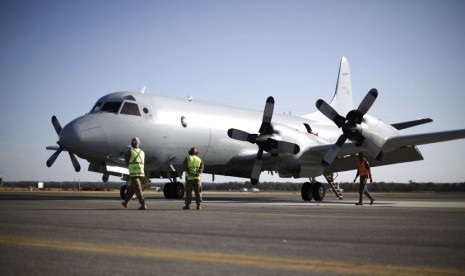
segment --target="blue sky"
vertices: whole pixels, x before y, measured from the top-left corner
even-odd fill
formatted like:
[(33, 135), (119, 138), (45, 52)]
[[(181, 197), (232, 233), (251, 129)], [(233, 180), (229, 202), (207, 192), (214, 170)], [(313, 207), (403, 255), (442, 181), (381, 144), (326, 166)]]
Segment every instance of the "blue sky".
[[(63, 126), (76, 117), (88, 112), (97, 99), (110, 92), (146, 88), (147, 93), (183, 98), (192, 94), (195, 100), (234, 105), (262, 110), (266, 97), (272, 95), (276, 99), (275, 111), (300, 115), (315, 111), (315, 101), (320, 98), (329, 101), (333, 95), (341, 56), (348, 57), (351, 68), (354, 103), (358, 104), (370, 88), (376, 87), (380, 94), (370, 113), (389, 123), (394, 123), (424, 117), (433, 117), (433, 123), (406, 130), (406, 134), (465, 128), (463, 104), (465, 100), (463, 69), (465, 62), (465, 1), (459, 1), (156, 1), (40, 1), (2, 0), (0, 4), (0, 89), (2, 97), (0, 101), (0, 171), (6, 181), (27, 180), (101, 180), (100, 174), (86, 172), (87, 163), (80, 159), (83, 171), (75, 173), (68, 156), (62, 153), (51, 169), (44, 164), (52, 152), (45, 150), (45, 146), (55, 144), (57, 137), (49, 119), (55, 114)], [(465, 139), (419, 147), (426, 160), (374, 169), (374, 180), (389, 182), (394, 181), (465, 182)], [(340, 181), (352, 181), (355, 172), (340, 173)], [(263, 180), (277, 180), (262, 173)]]

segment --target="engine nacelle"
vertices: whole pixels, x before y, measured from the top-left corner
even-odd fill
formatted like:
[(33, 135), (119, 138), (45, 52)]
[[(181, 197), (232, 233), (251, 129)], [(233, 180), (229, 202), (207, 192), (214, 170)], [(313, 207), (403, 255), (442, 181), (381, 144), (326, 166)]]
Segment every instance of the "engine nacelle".
[(385, 123), (380, 119), (375, 117), (368, 114), (365, 114), (361, 125), (359, 130), (362, 135), (367, 139), (369, 139), (380, 148), (382, 148), (386, 142), (385, 137), (390, 137), (400, 135), (399, 131), (390, 125)]

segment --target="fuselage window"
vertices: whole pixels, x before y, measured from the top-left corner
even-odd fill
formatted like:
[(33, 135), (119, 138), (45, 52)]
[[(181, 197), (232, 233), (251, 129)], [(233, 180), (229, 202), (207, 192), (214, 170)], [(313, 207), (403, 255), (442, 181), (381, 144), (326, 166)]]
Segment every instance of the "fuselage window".
[(94, 106), (90, 112), (92, 113), (97, 112), (99, 111), (102, 104), (102, 102), (97, 102)]
[(123, 114), (132, 115), (141, 116), (139, 109), (137, 104), (128, 102), (125, 102), (122, 108), (120, 113)]
[(117, 113), (122, 103), (123, 102), (108, 102), (104, 103), (101, 109), (102, 113), (103, 112)]

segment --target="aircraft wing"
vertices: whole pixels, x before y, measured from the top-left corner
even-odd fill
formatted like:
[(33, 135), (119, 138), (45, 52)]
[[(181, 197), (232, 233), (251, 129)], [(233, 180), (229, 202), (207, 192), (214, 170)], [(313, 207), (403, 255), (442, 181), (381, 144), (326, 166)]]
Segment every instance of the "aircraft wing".
[[(416, 146), (426, 144), (465, 138), (465, 129), (460, 129), (458, 130), (446, 131), (430, 133), (396, 136), (388, 138), (383, 148), (384, 153), (384, 157), (380, 162), (370, 156), (366, 156), (372, 167), (422, 160), (424, 159)], [(339, 152), (338, 156), (335, 160), (329, 167), (325, 169), (325, 173), (353, 170), (357, 160), (355, 154), (365, 150), (353, 143), (345, 143)], [(315, 155), (318, 161), (334, 146), (330, 144), (328, 145), (322, 145), (308, 148), (302, 156), (302, 160), (315, 160)]]
[[(305, 155), (321, 156), (322, 158), (334, 145), (332, 144), (324, 144), (326, 145), (321, 145), (312, 147), (310, 148), (303, 154), (304, 158), (306, 158)], [(351, 142), (349, 142), (341, 146), (341, 150), (339, 152), (338, 156), (343, 156), (357, 153), (361, 151), (362, 149)]]
[(420, 145), (426, 144), (446, 141), (465, 138), (465, 129), (456, 130), (437, 132), (420, 134), (404, 135), (396, 136), (388, 138), (384, 146), (383, 145), (383, 149), (388, 151), (405, 146)]

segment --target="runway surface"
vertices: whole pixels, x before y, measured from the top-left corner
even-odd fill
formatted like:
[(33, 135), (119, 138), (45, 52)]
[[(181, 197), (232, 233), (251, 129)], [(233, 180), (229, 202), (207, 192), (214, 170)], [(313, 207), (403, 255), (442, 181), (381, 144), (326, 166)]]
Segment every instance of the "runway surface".
[(0, 196), (0, 257), (1, 275), (196, 275), (325, 275), (465, 275), (465, 193), (377, 194), (375, 205), (354, 206), (357, 194), (346, 194), (342, 202), (329, 193), (323, 202), (302, 202), (299, 193), (230, 193), (204, 193), (204, 210), (182, 210), (183, 200), (165, 200), (161, 193), (146, 193), (149, 210), (139, 212), (137, 202), (133, 200), (127, 210), (121, 206), (118, 191), (97, 193), (87, 192), (1, 191)]

